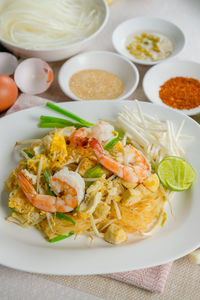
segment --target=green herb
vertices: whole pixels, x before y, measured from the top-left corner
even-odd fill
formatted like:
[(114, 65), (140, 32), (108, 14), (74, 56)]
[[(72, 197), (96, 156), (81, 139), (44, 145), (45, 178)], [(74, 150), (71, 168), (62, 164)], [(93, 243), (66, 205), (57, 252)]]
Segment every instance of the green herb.
[(118, 137), (116, 138), (115, 138), (109, 141), (104, 147), (105, 150), (109, 150), (115, 146), (120, 140)]
[(35, 156), (33, 154), (26, 150), (22, 150), (23, 152), (27, 154), (29, 158), (33, 158)]
[(56, 212), (56, 216), (57, 218), (66, 220), (70, 222), (74, 225), (77, 223), (71, 218), (62, 213), (58, 212)]
[(111, 181), (113, 181), (118, 177), (116, 176), (112, 178)]
[(150, 163), (152, 171), (155, 171), (156, 169), (155, 165), (151, 160)]
[(70, 234), (65, 235), (61, 235), (54, 238), (48, 241), (51, 243), (54, 243), (62, 240), (68, 238), (74, 234), (73, 232), (68, 233)]
[(105, 150), (109, 150), (115, 146), (118, 142), (122, 140), (124, 136), (124, 132), (120, 131), (116, 131), (117, 135), (117, 136), (108, 142), (104, 147)]
[(9, 207), (12, 213), (15, 212), (17, 211), (13, 208), (11, 207), (10, 207)]
[(68, 111), (64, 109), (63, 109), (56, 105), (50, 102), (48, 102), (47, 101), (46, 106), (55, 111), (68, 117), (69, 118), (74, 120), (80, 123), (85, 126), (89, 127), (95, 125), (83, 119)]
[(78, 212), (80, 209), (80, 205), (78, 205), (74, 210), (73, 212)]
[(69, 126), (73, 126), (77, 128), (79, 128), (83, 127), (83, 124), (73, 122), (65, 119), (59, 118), (48, 116), (40, 116), (40, 120), (43, 121), (39, 124), (45, 125), (45, 123), (49, 125), (52, 123), (55, 124), (59, 124), (57, 125), (65, 127)]
[(43, 174), (47, 185), (47, 189), (48, 195), (55, 196), (55, 194), (51, 191), (50, 186), (49, 182), (50, 184), (50, 176), (51, 176), (50, 172), (48, 168), (47, 168), (43, 170)]
[(84, 178), (97, 178), (103, 175), (104, 173), (104, 172), (101, 166), (100, 165), (96, 165), (96, 166), (92, 168), (85, 172), (87, 173), (84, 174)]
[(122, 131), (117, 131), (118, 135), (118, 137), (121, 141), (124, 137), (125, 133)]

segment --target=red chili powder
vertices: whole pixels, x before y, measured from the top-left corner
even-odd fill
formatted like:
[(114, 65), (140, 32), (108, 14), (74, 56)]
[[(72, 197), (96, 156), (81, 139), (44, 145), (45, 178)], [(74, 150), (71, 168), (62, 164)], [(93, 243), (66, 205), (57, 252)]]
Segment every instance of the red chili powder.
[(170, 79), (163, 84), (160, 88), (159, 95), (162, 101), (167, 105), (174, 108), (181, 109), (189, 109), (194, 108), (200, 105), (200, 82), (197, 80), (193, 78), (180, 77), (176, 77)]

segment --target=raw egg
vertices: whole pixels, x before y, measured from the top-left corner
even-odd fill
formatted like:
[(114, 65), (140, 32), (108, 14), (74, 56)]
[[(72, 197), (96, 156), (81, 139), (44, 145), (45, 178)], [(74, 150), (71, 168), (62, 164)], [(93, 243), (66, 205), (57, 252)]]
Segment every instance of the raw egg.
[(0, 111), (3, 111), (7, 109), (16, 101), (18, 94), (18, 89), (13, 79), (6, 75), (2, 74), (0, 74)]
[(18, 64), (18, 62), (17, 58), (13, 55), (9, 53), (5, 52), (0, 52), (0, 74), (4, 74), (9, 76), (13, 74), (14, 74), (16, 68)]
[(50, 86), (53, 80), (53, 72), (50, 66), (44, 61), (38, 58), (29, 58), (31, 59), (27, 59), (20, 63), (16, 69), (14, 76), (14, 79), (17, 85), (22, 92), (33, 95), (42, 93), (46, 91)]

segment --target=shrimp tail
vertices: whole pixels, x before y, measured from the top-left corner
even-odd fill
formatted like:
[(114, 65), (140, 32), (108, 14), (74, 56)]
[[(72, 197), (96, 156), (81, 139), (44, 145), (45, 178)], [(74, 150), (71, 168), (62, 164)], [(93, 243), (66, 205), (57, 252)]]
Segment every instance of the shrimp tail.
[(26, 177), (23, 173), (24, 172), (20, 171), (18, 172), (18, 176), (17, 180), (19, 185), (27, 198), (30, 202), (32, 202), (33, 196), (34, 198), (37, 194), (36, 190), (34, 188)]
[(94, 150), (95, 154), (98, 157), (96, 158), (101, 158), (105, 153), (105, 152), (102, 145), (99, 142), (96, 138), (92, 138), (89, 142), (90, 147)]
[(131, 157), (130, 166), (126, 165), (123, 165), (106, 155), (106, 153), (101, 144), (97, 139), (93, 138), (89, 141), (90, 148), (91, 147), (92, 148), (96, 156), (99, 161), (104, 167), (112, 172), (118, 176), (129, 182), (137, 182), (139, 183), (143, 181), (150, 173), (150, 168), (149, 164), (147, 160), (143, 155), (142, 153), (141, 153), (132, 146), (127, 146), (127, 147), (131, 153), (130, 154)]

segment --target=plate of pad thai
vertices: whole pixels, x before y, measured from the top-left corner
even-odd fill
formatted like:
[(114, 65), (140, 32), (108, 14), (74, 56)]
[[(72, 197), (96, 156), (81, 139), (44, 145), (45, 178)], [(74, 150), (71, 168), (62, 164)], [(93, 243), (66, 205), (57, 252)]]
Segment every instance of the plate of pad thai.
[(0, 183), (1, 192), (0, 231), (2, 239), (0, 254), (0, 263), (15, 268), (33, 272), (53, 274), (95, 274), (125, 271), (159, 265), (189, 253), (199, 245), (198, 233), (200, 204), (198, 198), (199, 191), (198, 180), (200, 165), (198, 158), (200, 135), (199, 125), (186, 116), (170, 109), (137, 101), (101, 101), (55, 104), (49, 102), (44, 106), (26, 110), (0, 119), (0, 128), (3, 146), (0, 151), (1, 165)]

